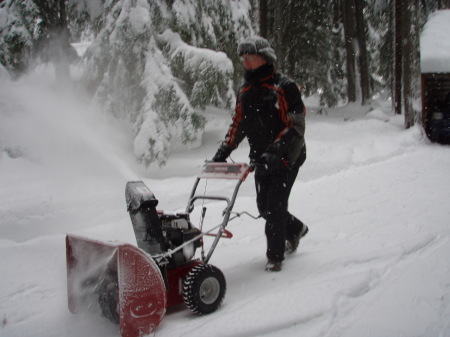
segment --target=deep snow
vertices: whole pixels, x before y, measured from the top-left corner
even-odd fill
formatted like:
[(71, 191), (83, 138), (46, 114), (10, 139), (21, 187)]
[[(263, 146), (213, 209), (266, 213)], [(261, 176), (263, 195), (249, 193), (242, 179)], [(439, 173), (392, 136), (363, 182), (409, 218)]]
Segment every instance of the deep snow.
[[(263, 221), (242, 217), (230, 222), (229, 229), (235, 236), (230, 240), (222, 240), (210, 261), (224, 271), (228, 286), (223, 306), (210, 316), (198, 317), (183, 308), (169, 311), (156, 332), (156, 336), (347, 336), (450, 336), (450, 212), (447, 204), (450, 196), (450, 152), (448, 147), (429, 143), (418, 127), (403, 130), (403, 117), (392, 115), (389, 102), (381, 102), (370, 112), (359, 106), (346, 106), (318, 115), (310, 99), (307, 120), (308, 159), (301, 171), (290, 201), (290, 209), (310, 226), (310, 234), (302, 241), (299, 253), (286, 259), (281, 273), (264, 273), (265, 238)], [(134, 162), (126, 126), (101, 115), (54, 84), (46, 68), (16, 83), (3, 78), (0, 83), (0, 142), (2, 149), (0, 160), (0, 267), (2, 271), (0, 293), (1, 337), (119, 336), (118, 327), (98, 315), (73, 315), (67, 310), (65, 256), (65, 233), (75, 233), (94, 238), (135, 243), (124, 199), (125, 182), (142, 178), (160, 201), (160, 208), (169, 211), (183, 210), (195, 176), (205, 159), (211, 157), (226, 131), (230, 117), (227, 112), (210, 108), (205, 114), (209, 122), (200, 148), (176, 150), (166, 167), (145, 170)], [(256, 213), (253, 179), (251, 175), (241, 188), (235, 210)], [(215, 225), (224, 206), (214, 201), (207, 204), (210, 223)], [(246, 161), (248, 148), (245, 144), (231, 156), (236, 161)], [(208, 188), (219, 193), (231, 191), (233, 184), (216, 185), (208, 183)], [(196, 225), (199, 217), (195, 210), (191, 218)]]

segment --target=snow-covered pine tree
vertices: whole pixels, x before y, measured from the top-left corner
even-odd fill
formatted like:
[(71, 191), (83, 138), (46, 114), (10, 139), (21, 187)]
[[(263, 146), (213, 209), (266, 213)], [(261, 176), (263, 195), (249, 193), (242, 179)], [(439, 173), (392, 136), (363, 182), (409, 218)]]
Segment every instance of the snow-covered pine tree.
[(234, 102), (234, 78), (233, 59), (238, 60), (235, 52), (238, 41), (244, 34), (252, 34), (247, 1), (218, 0), (214, 1), (178, 0), (173, 1), (155, 0), (111, 0), (103, 4), (102, 14), (96, 18), (93, 27), (99, 27), (98, 33), (85, 55), (87, 82), (97, 101), (109, 112), (120, 118), (129, 120), (133, 123), (135, 132), (134, 149), (137, 158), (147, 165), (155, 162), (161, 166), (165, 163), (174, 145), (182, 143), (188, 145), (196, 141), (205, 124), (205, 118), (195, 109), (202, 109), (209, 104), (230, 109)]
[(206, 119), (198, 112), (209, 104), (230, 109), (234, 104), (234, 93), (241, 76), (233, 69), (240, 64), (236, 51), (238, 41), (243, 37), (253, 34), (249, 13), (250, 5), (248, 0), (43, 0), (7, 0), (0, 3), (0, 63), (11, 72), (21, 73), (27, 69), (39, 53), (43, 62), (52, 61), (55, 65), (72, 56), (68, 43), (68, 25), (74, 41), (88, 37), (94, 41), (85, 55), (86, 83), (95, 100), (101, 103), (105, 110), (132, 123), (135, 131), (134, 149), (137, 157), (147, 165), (153, 162), (164, 165), (174, 144), (193, 144), (204, 127)]
[(26, 71), (33, 63), (50, 62), (54, 64), (57, 77), (68, 77), (69, 64), (77, 59), (76, 51), (70, 46), (70, 36), (67, 25), (67, 7), (66, 0), (9, 0), (0, 4), (0, 61), (13, 75), (19, 75)]
[(172, 73), (175, 77), (182, 81), (180, 85), (187, 96), (193, 107), (203, 109), (209, 104), (220, 107), (231, 108), (235, 98), (232, 79), (233, 73), (233, 66), (231, 60), (227, 57), (225, 53), (215, 52), (208, 49), (204, 49), (191, 46), (182, 41), (180, 35), (170, 30), (168, 30), (158, 36), (158, 40), (166, 57), (169, 61)]
[(242, 77), (242, 65), (236, 52), (239, 41), (243, 38), (254, 34), (254, 30), (252, 26), (252, 8), (248, 0), (176, 0), (167, 2), (172, 2), (170, 8), (173, 15), (171, 22), (171, 29), (175, 32), (179, 33), (183, 41), (193, 46), (225, 52), (232, 61), (235, 69), (233, 76), (233, 80), (236, 90), (238, 87)]
[(103, 8), (102, 0), (68, 0), (68, 11), (69, 27), (71, 34), (72, 42), (91, 41), (97, 33), (95, 23), (97, 18), (101, 15)]
[(0, 3), (0, 63), (11, 73), (17, 75), (24, 71), (29, 67), (34, 49), (34, 44), (36, 39), (37, 29), (39, 22), (39, 10), (32, 0), (7, 0)]

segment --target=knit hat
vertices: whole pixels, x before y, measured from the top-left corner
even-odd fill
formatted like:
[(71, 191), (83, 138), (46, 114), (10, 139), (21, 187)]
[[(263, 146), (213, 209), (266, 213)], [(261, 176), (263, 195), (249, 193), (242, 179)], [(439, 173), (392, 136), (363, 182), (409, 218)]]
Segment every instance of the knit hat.
[(253, 36), (248, 38), (241, 42), (238, 46), (238, 55), (241, 56), (245, 54), (256, 54), (260, 55), (266, 59), (268, 64), (273, 64), (277, 59), (274, 51), (271, 47), (269, 43), (265, 38), (258, 36)]

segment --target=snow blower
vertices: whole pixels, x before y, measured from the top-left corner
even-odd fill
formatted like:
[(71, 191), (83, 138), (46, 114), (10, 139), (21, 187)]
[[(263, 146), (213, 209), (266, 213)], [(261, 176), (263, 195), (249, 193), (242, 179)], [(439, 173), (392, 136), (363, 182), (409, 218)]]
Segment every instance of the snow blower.
[[(156, 209), (158, 201), (154, 195), (142, 181), (128, 182), (126, 186), (126, 201), (137, 243), (137, 247), (130, 244), (118, 243), (108, 243), (68, 234), (66, 238), (66, 249), (69, 310), (74, 314), (87, 310), (96, 310), (113, 322), (119, 324), (122, 337), (136, 337), (151, 334), (160, 323), (168, 307), (184, 303), (194, 313), (202, 315), (214, 312), (222, 303), (226, 290), (226, 282), (223, 273), (216, 267), (208, 263), (218, 243), (221, 238), (231, 238), (232, 234), (226, 228), (228, 222), (244, 213), (256, 218), (246, 212), (236, 213), (232, 211), (240, 186), (252, 169), (248, 164), (207, 163), (197, 177), (184, 213), (169, 214)], [(207, 231), (203, 231), (203, 221), (205, 217), (206, 207), (202, 209), (199, 229), (190, 222), (190, 216), (197, 200), (210, 200), (225, 201), (227, 205), (223, 212), (221, 223)], [(196, 194), (197, 188), (201, 179), (233, 179), (237, 180), (232, 197)], [(203, 239), (205, 235), (215, 237), (206, 253)], [(196, 248), (202, 248), (201, 258), (195, 258)]]

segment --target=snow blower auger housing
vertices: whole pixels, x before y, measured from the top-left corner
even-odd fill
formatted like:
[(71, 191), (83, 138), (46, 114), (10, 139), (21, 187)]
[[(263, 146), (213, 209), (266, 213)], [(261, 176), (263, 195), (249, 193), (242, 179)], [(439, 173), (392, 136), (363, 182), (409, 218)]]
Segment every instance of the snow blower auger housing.
[[(242, 214), (238, 214), (231, 218), (232, 211), (240, 186), (253, 168), (244, 163), (206, 163), (195, 182), (184, 213), (170, 214), (157, 210), (158, 200), (146, 185), (141, 181), (127, 182), (125, 194), (127, 206), (136, 238), (137, 246), (120, 243), (108, 243), (68, 234), (66, 238), (66, 248), (69, 310), (74, 314), (87, 309), (100, 311), (103, 315), (112, 321), (119, 324), (122, 337), (137, 337), (152, 333), (160, 323), (168, 307), (183, 303), (194, 312), (201, 315), (213, 312), (221, 305), (226, 291), (226, 282), (223, 273), (216, 267), (208, 263), (220, 239), (233, 237), (226, 227), (229, 221)], [(206, 208), (202, 212), (200, 229), (194, 226), (189, 219), (197, 200), (213, 200), (224, 201), (227, 205), (222, 215), (222, 223), (206, 231), (202, 231)], [(196, 193), (197, 188), (201, 179), (233, 179), (237, 181), (232, 198)], [(203, 238), (206, 235), (215, 237), (208, 251), (204, 253)], [(195, 259), (196, 248), (202, 247), (201, 258)]]

